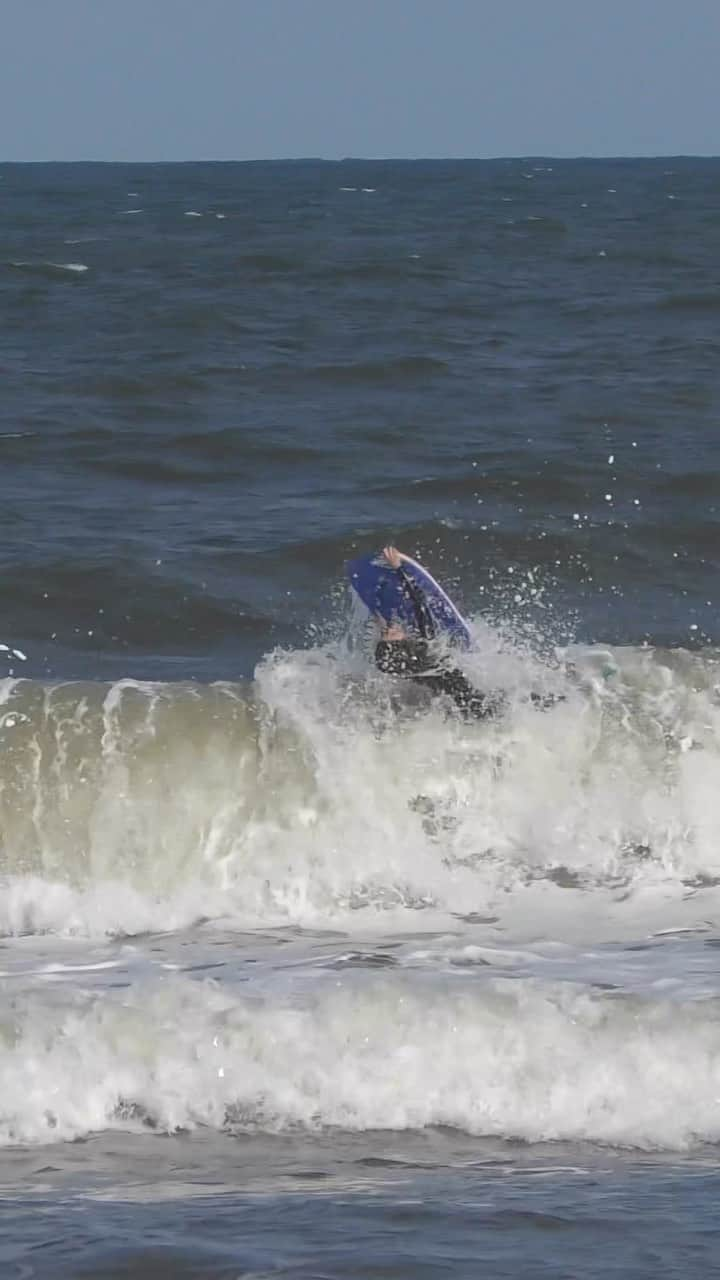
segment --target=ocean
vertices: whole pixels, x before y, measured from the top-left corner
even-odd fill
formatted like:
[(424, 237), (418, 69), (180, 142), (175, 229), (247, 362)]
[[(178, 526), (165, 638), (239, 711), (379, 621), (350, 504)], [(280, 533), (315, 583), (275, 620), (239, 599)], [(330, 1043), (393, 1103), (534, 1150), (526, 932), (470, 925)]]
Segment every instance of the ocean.
[[(0, 659), (0, 1269), (4, 1280), (228, 1280), (269, 1277), (707, 1278), (717, 1264), (720, 1119), (720, 651), (718, 647), (720, 326), (720, 160), (666, 159), (0, 165), (0, 578), (3, 600)], [(425, 563), (470, 619), (475, 644), (457, 659), (478, 688), (505, 694), (502, 715), (475, 723), (373, 667), (373, 629), (347, 587), (345, 562), (391, 542)]]

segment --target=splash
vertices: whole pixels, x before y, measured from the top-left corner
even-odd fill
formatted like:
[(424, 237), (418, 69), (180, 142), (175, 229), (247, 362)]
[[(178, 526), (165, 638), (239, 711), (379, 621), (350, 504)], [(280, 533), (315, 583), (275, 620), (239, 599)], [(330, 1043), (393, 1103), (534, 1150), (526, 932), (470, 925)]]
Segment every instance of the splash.
[[(5, 932), (138, 932), (150, 927), (176, 928), (200, 918), (230, 918), (248, 925), (270, 922), (367, 927), (370, 919), (435, 911), (446, 914), (488, 911), (544, 881), (562, 890), (629, 892), (663, 883), (684, 894), (720, 880), (720, 818), (716, 798), (718, 721), (717, 654), (639, 649), (564, 650), (552, 667), (489, 628), (480, 629), (467, 671), (482, 689), (504, 689), (508, 708), (496, 721), (465, 723), (443, 704), (426, 705), (420, 691), (371, 673), (362, 648), (343, 641), (301, 651), (275, 651), (260, 664), (253, 685), (143, 684), (127, 680), (112, 685), (6, 680), (0, 707), (0, 818), (2, 828), (0, 928)], [(529, 698), (536, 691), (564, 698), (543, 712)]]

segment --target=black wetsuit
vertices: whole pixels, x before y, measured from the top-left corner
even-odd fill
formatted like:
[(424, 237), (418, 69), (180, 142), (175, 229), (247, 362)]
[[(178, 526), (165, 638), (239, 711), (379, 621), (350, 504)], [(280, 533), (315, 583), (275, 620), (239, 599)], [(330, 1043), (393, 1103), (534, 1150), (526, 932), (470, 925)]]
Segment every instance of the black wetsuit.
[(419, 638), (405, 638), (401, 640), (381, 640), (376, 646), (375, 659), (378, 669), (384, 673), (405, 678), (422, 685), (436, 695), (443, 694), (450, 697), (464, 715), (476, 718), (485, 718), (495, 715), (504, 705), (503, 694), (485, 695), (475, 688), (460, 669), (445, 666), (431, 654), (428, 642), (436, 639), (436, 626), (421, 589), (400, 567), (396, 572), (400, 575), (405, 593), (412, 603)]
[(502, 695), (487, 695), (477, 691), (460, 669), (443, 667), (434, 659), (425, 640), (404, 639), (396, 641), (380, 641), (376, 646), (375, 659), (378, 669), (384, 673), (410, 679), (428, 689), (434, 694), (443, 694), (450, 697), (463, 714), (477, 718), (485, 718), (496, 714), (502, 707)]

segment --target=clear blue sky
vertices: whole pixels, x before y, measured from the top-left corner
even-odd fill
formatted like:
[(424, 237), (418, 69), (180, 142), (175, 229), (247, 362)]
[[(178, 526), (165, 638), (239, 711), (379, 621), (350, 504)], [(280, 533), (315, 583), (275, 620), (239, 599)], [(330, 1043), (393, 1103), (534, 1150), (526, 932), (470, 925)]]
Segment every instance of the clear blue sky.
[(369, 156), (614, 155), (720, 153), (720, 0), (0, 0), (0, 160), (153, 160)]

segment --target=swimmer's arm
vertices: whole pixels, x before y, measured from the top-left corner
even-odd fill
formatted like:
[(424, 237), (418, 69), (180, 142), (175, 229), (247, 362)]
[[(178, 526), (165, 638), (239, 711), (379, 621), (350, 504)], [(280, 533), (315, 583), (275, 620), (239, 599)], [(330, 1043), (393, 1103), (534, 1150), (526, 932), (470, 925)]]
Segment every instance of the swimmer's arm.
[(383, 550), (383, 555), (391, 567), (399, 573), (405, 588), (412, 602), (416, 616), (418, 630), (424, 640), (434, 640), (437, 636), (436, 628), (432, 613), (428, 606), (424, 593), (421, 588), (404, 569), (402, 555), (397, 548), (392, 545), (388, 545)]

